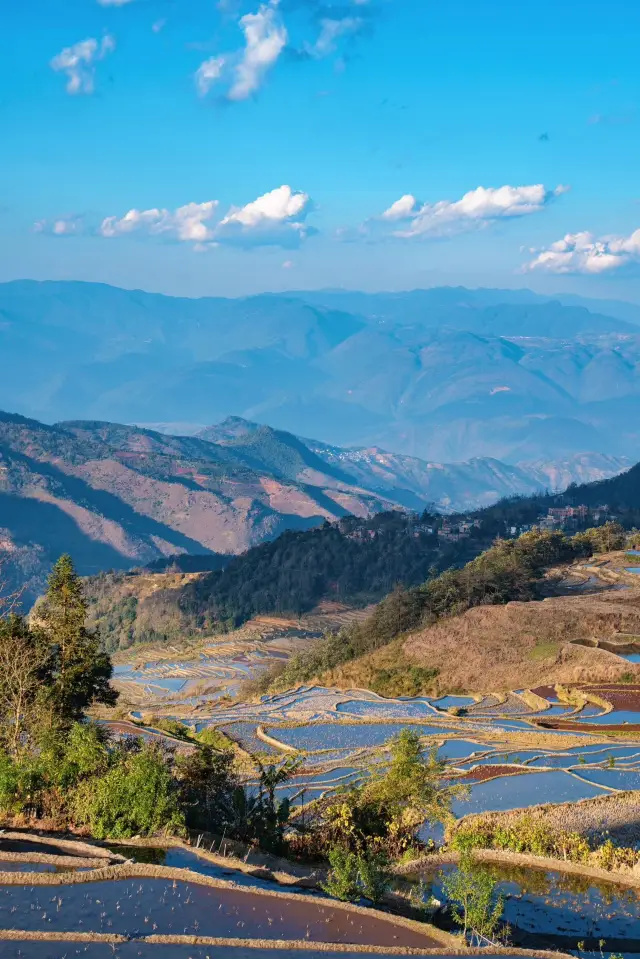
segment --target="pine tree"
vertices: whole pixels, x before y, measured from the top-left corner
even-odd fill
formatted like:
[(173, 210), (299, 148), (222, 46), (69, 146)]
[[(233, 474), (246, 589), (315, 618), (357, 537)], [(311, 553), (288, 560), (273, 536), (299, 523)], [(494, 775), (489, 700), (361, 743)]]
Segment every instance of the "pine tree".
[(115, 704), (118, 694), (109, 684), (113, 669), (109, 657), (100, 650), (99, 639), (85, 628), (87, 607), (80, 578), (77, 574), (70, 556), (64, 554), (56, 563), (49, 578), (47, 592), (37, 611), (38, 622), (54, 649), (54, 680), (50, 694), (54, 711), (63, 722), (73, 721), (81, 718), (86, 708), (92, 703)]

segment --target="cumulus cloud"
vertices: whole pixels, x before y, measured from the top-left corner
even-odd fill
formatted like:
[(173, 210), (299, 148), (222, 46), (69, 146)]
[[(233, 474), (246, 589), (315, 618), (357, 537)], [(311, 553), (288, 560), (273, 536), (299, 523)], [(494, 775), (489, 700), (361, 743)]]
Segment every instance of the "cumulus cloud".
[(233, 101), (245, 100), (258, 91), (271, 67), (275, 64), (286, 46), (288, 38), (287, 31), (279, 15), (278, 8), (279, 0), (271, 0), (261, 4), (257, 12), (247, 14), (240, 19), (239, 24), (244, 34), (245, 44), (241, 50), (212, 57), (202, 63), (195, 74), (196, 89), (201, 96), (206, 95), (216, 83), (223, 82), (227, 85), (226, 98)]
[(110, 216), (103, 220), (98, 231), (101, 236), (111, 238), (140, 231), (153, 235), (167, 234), (180, 241), (189, 241), (199, 243), (213, 238), (213, 229), (208, 225), (215, 213), (219, 201), (213, 200), (202, 203), (190, 203), (178, 208), (172, 212), (166, 209), (130, 210), (122, 217)]
[(33, 228), (35, 232), (58, 237), (62, 237), (77, 236), (85, 231), (85, 221), (83, 215), (79, 214), (69, 214), (53, 219), (41, 219), (35, 222)]
[(286, 184), (269, 192), (240, 208), (232, 208), (220, 222), (216, 235), (221, 239), (245, 245), (275, 245), (289, 247), (297, 246), (303, 239), (317, 231), (306, 224), (305, 219), (311, 208), (310, 197), (302, 192), (295, 192)]
[(70, 94), (91, 94), (94, 89), (95, 62), (103, 59), (115, 49), (115, 40), (111, 35), (105, 35), (100, 42), (94, 38), (89, 38), (64, 49), (51, 60), (50, 65), (55, 72), (63, 72), (67, 77), (66, 91)]
[(413, 195), (408, 194), (402, 196), (399, 200), (395, 201), (387, 210), (382, 213), (381, 219), (386, 220), (402, 220), (414, 217), (420, 208), (420, 204)]
[(359, 17), (348, 16), (340, 19), (324, 18), (320, 20), (320, 32), (315, 44), (306, 47), (308, 53), (315, 57), (320, 58), (327, 56), (336, 51), (337, 40), (343, 36), (356, 33), (362, 28), (364, 21)]
[(97, 231), (100, 236), (110, 239), (136, 233), (151, 236), (163, 236), (177, 241), (193, 243), (195, 252), (200, 252), (222, 243), (241, 246), (280, 246), (286, 248), (295, 248), (303, 240), (317, 231), (305, 223), (306, 217), (311, 210), (311, 201), (307, 194), (294, 191), (286, 184), (240, 207), (231, 207), (224, 217), (217, 218), (219, 202), (215, 200), (199, 203), (189, 203), (172, 211), (165, 208), (155, 208), (144, 210), (132, 209), (123, 216), (111, 216), (104, 218)]
[(279, 18), (277, 8), (279, 0), (272, 0), (267, 4), (262, 4), (257, 13), (244, 15), (240, 21), (245, 37), (245, 47), (240, 61), (235, 68), (233, 82), (228, 94), (230, 100), (243, 100), (258, 90), (267, 72), (275, 63), (286, 46), (288, 36), (285, 26)]
[(533, 249), (529, 252), (537, 255), (523, 268), (523, 272), (540, 271), (558, 274), (576, 273), (594, 275), (616, 271), (628, 266), (640, 264), (640, 228), (627, 236), (607, 236), (599, 238), (586, 231), (568, 235), (544, 249)]
[(465, 230), (481, 228), (492, 222), (500, 219), (520, 217), (539, 212), (554, 198), (565, 192), (569, 188), (562, 185), (549, 192), (542, 184), (521, 186), (480, 187), (468, 192), (458, 201), (442, 200), (432, 204), (419, 202), (412, 194), (406, 194), (395, 202), (376, 219), (380, 222), (390, 222), (396, 225), (391, 235), (406, 238), (429, 236), (444, 236)]
[(195, 74), (195, 81), (198, 92), (201, 96), (205, 96), (209, 91), (215, 82), (219, 80), (221, 76), (226, 62), (224, 57), (220, 56), (216, 57), (214, 56), (205, 61), (200, 65)]
[(309, 201), (308, 195), (301, 192), (295, 192), (287, 185), (283, 185), (240, 208), (234, 209), (226, 215), (221, 224), (237, 223), (250, 228), (255, 228), (267, 222), (290, 220), (298, 216), (303, 212)]

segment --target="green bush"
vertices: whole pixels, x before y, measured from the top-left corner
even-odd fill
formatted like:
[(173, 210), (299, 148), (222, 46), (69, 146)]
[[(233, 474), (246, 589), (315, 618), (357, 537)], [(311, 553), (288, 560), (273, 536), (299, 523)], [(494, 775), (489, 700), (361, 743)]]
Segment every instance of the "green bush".
[(328, 894), (343, 901), (356, 901), (363, 897), (376, 904), (381, 902), (389, 888), (391, 879), (388, 869), (388, 859), (384, 854), (372, 852), (354, 852), (342, 846), (335, 846), (328, 852), (328, 858), (331, 868), (326, 880), (321, 886)]
[(328, 860), (331, 868), (325, 882), (321, 883), (321, 888), (330, 895), (343, 901), (354, 901), (360, 898), (360, 889), (358, 881), (358, 854), (341, 847), (334, 847), (328, 851)]
[(490, 873), (475, 862), (471, 854), (467, 852), (461, 856), (459, 867), (451, 874), (443, 876), (442, 886), (451, 904), (455, 921), (461, 926), (465, 940), (470, 936), (471, 946), (475, 942), (479, 945), (483, 945), (483, 939), (494, 939), (499, 927), (504, 905), (504, 898), (496, 894), (497, 882)]
[(160, 832), (173, 833), (184, 830), (184, 816), (179, 807), (177, 786), (165, 759), (155, 744), (145, 744), (138, 750), (127, 753), (101, 777), (84, 782), (78, 790), (74, 804), (74, 811), (77, 822), (88, 825), (93, 836), (99, 839), (112, 838), (120, 839), (140, 835), (152, 835)]

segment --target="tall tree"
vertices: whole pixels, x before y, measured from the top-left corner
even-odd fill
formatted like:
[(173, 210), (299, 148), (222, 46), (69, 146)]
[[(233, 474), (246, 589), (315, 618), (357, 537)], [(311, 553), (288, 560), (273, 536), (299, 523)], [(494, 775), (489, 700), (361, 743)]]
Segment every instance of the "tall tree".
[(6, 747), (12, 754), (16, 754), (24, 744), (30, 733), (44, 717), (44, 701), (43, 692), (51, 681), (52, 660), (50, 647), (40, 632), (31, 629), (23, 618), (13, 614), (0, 620), (0, 735)]
[(53, 682), (50, 693), (53, 708), (63, 722), (78, 720), (91, 703), (115, 704), (118, 694), (110, 685), (112, 667), (108, 655), (101, 651), (98, 638), (85, 627), (87, 607), (80, 578), (77, 574), (70, 556), (64, 554), (56, 563), (49, 578), (47, 593), (37, 609), (37, 621), (53, 648), (54, 665)]

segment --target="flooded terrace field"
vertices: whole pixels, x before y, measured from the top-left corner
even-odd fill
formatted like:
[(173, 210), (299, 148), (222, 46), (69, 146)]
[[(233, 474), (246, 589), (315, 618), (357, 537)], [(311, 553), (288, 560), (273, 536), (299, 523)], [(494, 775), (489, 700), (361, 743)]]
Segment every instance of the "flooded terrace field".
[[(498, 882), (497, 892), (504, 896), (503, 922), (509, 926), (512, 945), (533, 949), (556, 949), (584, 956), (617, 953), (631, 956), (640, 953), (640, 901), (637, 890), (601, 880), (541, 869), (488, 862), (485, 867)], [(408, 877), (413, 884), (426, 881), (425, 896), (432, 895), (441, 902), (446, 903), (447, 897), (442, 878), (453, 871), (454, 866), (443, 866)]]
[[(323, 898), (240, 887), (202, 876), (200, 882), (175, 874), (169, 877), (142, 874), (127, 878), (95, 879), (87, 876), (85, 882), (38, 884), (34, 874), (29, 885), (0, 885), (0, 930), (55, 934), (90, 933), (139, 939), (157, 936), (188, 937), (210, 937), (229, 941), (240, 940), (289, 941), (418, 948), (436, 948), (443, 945), (443, 937), (426, 925), (406, 923), (380, 913), (345, 906)], [(147, 867), (147, 871), (162, 871), (162, 867)], [(50, 877), (40, 875), (41, 881)]]

